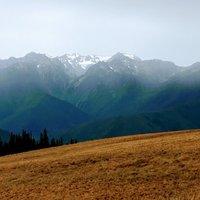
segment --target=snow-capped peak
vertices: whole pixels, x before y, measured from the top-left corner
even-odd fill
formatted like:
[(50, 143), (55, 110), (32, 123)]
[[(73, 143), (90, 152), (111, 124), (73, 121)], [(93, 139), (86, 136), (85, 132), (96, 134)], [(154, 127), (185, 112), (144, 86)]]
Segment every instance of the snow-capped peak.
[(73, 53), (71, 54), (66, 54), (66, 58), (67, 57), (71, 60), (73, 60), (81, 56), (81, 55), (77, 53)]
[(140, 58), (136, 56), (131, 54), (123, 53), (118, 52), (117, 54), (116, 52), (116, 54), (112, 56), (110, 60), (115, 60), (115, 59), (119, 60), (117, 59), (124, 60), (125, 58), (125, 61), (127, 57), (128, 58), (134, 60), (142, 60)]
[(77, 53), (74, 53), (70, 54), (66, 54), (60, 57), (59, 58), (60, 61), (66, 65), (66, 64), (70, 63), (74, 69), (75, 68), (80, 67), (85, 70), (90, 66), (97, 63), (101, 61), (106, 61), (111, 57), (104, 57), (100, 56), (92, 55), (83, 56)]
[[(129, 54), (125, 53), (118, 53), (111, 57), (109, 56), (105, 56), (89, 55), (83, 56), (77, 53), (74, 53), (70, 54), (66, 54), (58, 58), (65, 66), (67, 70), (72, 72), (72, 74), (76, 74), (78, 76), (83, 75), (90, 67), (91, 66), (96, 64), (100, 62), (108, 62), (110, 67), (110, 70), (118, 71), (120, 70), (124, 70), (124, 65), (129, 65), (130, 67), (127, 69), (133, 68), (134, 70), (134, 63), (132, 63), (132, 60), (136, 61), (141, 60), (141, 59), (134, 55)], [(118, 65), (116, 62), (116, 61), (120, 61), (121, 62), (125, 64), (123, 65)], [(114, 62), (114, 63), (111, 62), (115, 61)]]
[(137, 59), (138, 59), (138, 57), (134, 55), (125, 53), (123, 55), (130, 58), (134, 60)]

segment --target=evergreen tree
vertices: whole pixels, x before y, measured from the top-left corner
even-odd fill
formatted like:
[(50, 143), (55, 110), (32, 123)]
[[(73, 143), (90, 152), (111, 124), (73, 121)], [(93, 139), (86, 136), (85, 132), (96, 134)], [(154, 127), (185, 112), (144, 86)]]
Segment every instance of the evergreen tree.
[(43, 133), (40, 134), (40, 148), (44, 148), (49, 147), (49, 140), (48, 136), (47, 129), (44, 129)]
[(71, 138), (70, 140), (70, 144), (74, 144), (78, 143), (78, 140), (76, 139)]
[(40, 137), (39, 146), (41, 149), (43, 147), (43, 143), (44, 139), (42, 138), (44, 138), (43, 133), (40, 133)]
[(49, 147), (49, 140), (47, 132), (47, 129), (44, 129), (43, 134), (43, 141), (44, 147)]
[(63, 138), (61, 137), (59, 141), (59, 145), (63, 145)]
[(0, 136), (0, 155), (3, 155), (3, 142)]
[(52, 138), (51, 141), (50, 145), (49, 143), (49, 139), (47, 131), (47, 129), (43, 129), (45, 130), (40, 134), (40, 140), (38, 141), (33, 137), (32, 133), (25, 130), (23, 130), (21, 134), (15, 134), (11, 132), (8, 142), (3, 142), (1, 138), (0, 139), (0, 156), (9, 154), (22, 152), (37, 149), (50, 147), (48, 146), (56, 146), (63, 145), (63, 141), (62, 137), (59, 139)]
[(52, 138), (51, 141), (51, 145), (52, 147), (56, 146), (56, 143), (55, 138)]

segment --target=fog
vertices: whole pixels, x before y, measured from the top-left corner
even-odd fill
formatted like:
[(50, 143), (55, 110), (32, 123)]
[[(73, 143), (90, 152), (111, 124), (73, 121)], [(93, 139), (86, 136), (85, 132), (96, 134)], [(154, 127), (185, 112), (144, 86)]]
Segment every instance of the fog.
[(0, 58), (7, 58), (11, 56), (19, 57), (31, 51), (34, 51), (52, 56), (61, 55), (65, 53), (79, 52), (81, 54), (112, 55), (117, 52), (121, 52), (135, 54), (144, 59), (158, 58), (172, 61), (179, 65), (189, 65), (200, 60), (199, 51), (200, 53), (200, 28), (199, 24), (200, 14), (200, 2), (196, 0), (175, 0), (116, 0), (81, 0), (36, 0), (32, 1), (18, 0), (0, 0)]

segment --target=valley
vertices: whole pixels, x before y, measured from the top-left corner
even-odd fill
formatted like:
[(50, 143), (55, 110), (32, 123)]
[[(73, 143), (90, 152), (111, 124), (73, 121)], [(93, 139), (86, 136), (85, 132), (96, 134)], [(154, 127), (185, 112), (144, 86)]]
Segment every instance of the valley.
[(0, 128), (9, 131), (20, 132), (24, 129), (30, 131), (37, 137), (43, 129), (47, 129), (51, 137), (58, 137), (62, 136), (66, 141), (73, 137), (81, 141), (133, 134), (151, 132), (170, 131), (200, 128), (199, 117), (200, 79), (200, 62), (187, 67), (178, 66), (171, 62), (156, 59), (150, 60), (143, 60), (137, 56), (128, 54), (118, 53), (112, 56), (97, 56), (93, 55), (83, 56), (77, 53), (60, 56), (52, 58), (42, 54), (32, 52), (20, 58), (10, 58), (6, 60), (0, 60)]
[(0, 200), (200, 200), (200, 36), (199, 20), (200, 16), (200, 1), (120, 0), (95, 1), (68, 0), (46, 1), (7, 0), (0, 2), (0, 153)]

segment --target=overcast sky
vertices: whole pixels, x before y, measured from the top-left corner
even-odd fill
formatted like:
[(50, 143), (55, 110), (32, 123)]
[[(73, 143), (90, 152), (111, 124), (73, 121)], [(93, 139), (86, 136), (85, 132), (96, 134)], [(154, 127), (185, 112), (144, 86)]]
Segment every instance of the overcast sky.
[(11, 56), (19, 57), (29, 52), (33, 51), (53, 56), (61, 55), (65, 53), (77, 52), (84, 55), (86, 54), (109, 55), (119, 52), (134, 54), (144, 59), (148, 59), (157, 58), (166, 60), (170, 60), (180, 65), (189, 65), (200, 60), (200, 0), (0, 0), (0, 58), (7, 58)]

